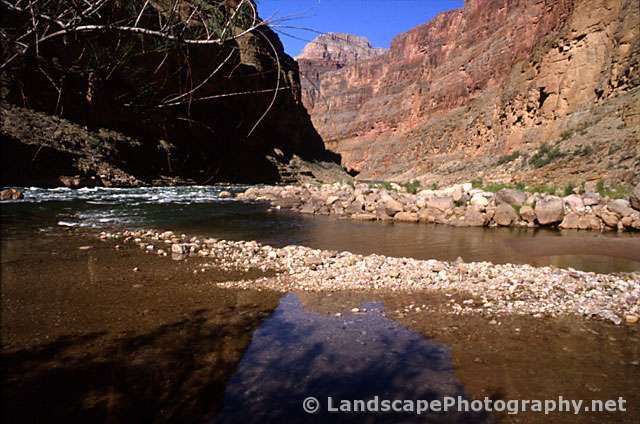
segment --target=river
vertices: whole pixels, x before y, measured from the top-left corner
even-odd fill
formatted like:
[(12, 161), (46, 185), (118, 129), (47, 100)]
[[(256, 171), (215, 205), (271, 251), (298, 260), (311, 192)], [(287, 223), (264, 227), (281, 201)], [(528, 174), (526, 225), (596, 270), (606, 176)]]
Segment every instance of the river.
[[(95, 229), (153, 228), (235, 240), (255, 240), (277, 246), (301, 244), (317, 248), (408, 257), (527, 263), (608, 272), (640, 270), (640, 237), (633, 234), (461, 228), (434, 225), (368, 223), (270, 210), (269, 205), (218, 198), (221, 190), (242, 191), (242, 186), (168, 188), (55, 190), (25, 189), (25, 201), (2, 203), (2, 314), (3, 416), (5, 422), (201, 422), (212, 423), (319, 422), (390, 423), (401, 422), (549, 422), (544, 414), (511, 415), (506, 413), (458, 412), (335, 413), (327, 411), (327, 400), (438, 400), (447, 396), (466, 399), (612, 399), (625, 398), (629, 411), (609, 414), (553, 414), (553, 422), (639, 422), (640, 338), (636, 326), (620, 326), (574, 317), (539, 319), (514, 315), (490, 322), (480, 317), (441, 313), (452, 297), (422, 293), (287, 293), (217, 288), (215, 282), (255, 278), (259, 273), (223, 272), (191, 273), (199, 258), (175, 261), (134, 248), (117, 249), (95, 237)], [(311, 415), (301, 407), (308, 396), (318, 398), (321, 410)]]

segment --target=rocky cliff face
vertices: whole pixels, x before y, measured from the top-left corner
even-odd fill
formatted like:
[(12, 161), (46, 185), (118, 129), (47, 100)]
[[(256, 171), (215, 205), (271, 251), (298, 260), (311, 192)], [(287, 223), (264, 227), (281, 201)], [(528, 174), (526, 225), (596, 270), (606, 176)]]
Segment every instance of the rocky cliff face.
[(359, 171), (364, 178), (420, 179), (447, 182), (478, 178), (533, 182), (546, 180), (578, 182), (602, 178), (615, 182), (638, 182), (640, 171), (640, 20), (637, 0), (583, 0), (470, 0), (462, 9), (443, 13), (428, 23), (396, 37), (385, 54), (322, 74), (319, 78), (319, 95), (325, 101), (308, 103), (313, 122), (327, 146), (343, 155), (344, 164)]
[[(286, 54), (276, 34), (263, 25), (244, 35), (219, 44), (185, 44), (162, 38), (121, 31), (78, 32), (39, 43), (2, 70), (2, 115), (0, 133), (3, 160), (2, 184), (30, 184), (57, 185), (59, 175), (77, 175), (96, 184), (119, 185), (159, 183), (194, 183), (279, 181), (287, 163), (294, 156), (310, 161), (333, 159), (333, 155), (327, 153), (302, 104), (297, 63)], [(133, 2), (108, 2), (90, 23), (99, 25), (113, 21), (120, 22), (132, 14), (128, 8), (141, 6), (137, 25), (162, 31), (165, 19), (188, 19), (192, 9), (185, 9), (184, 16), (162, 9), (163, 1), (150, 3), (137, 0)], [(0, 26), (10, 34), (29, 17), (3, 6)], [(216, 2), (220, 16), (230, 16), (240, 2)], [(244, 27), (235, 24), (221, 31), (243, 32)], [(186, 29), (198, 35), (202, 32), (193, 23)], [(14, 47), (6, 44), (2, 63)], [(208, 22), (207, 32), (217, 24)], [(46, 2), (48, 8), (58, 2)]]
[(305, 106), (308, 110), (312, 110), (317, 101), (325, 101), (318, 98), (321, 78), (325, 73), (341, 69), (345, 66), (358, 63), (382, 55), (387, 49), (372, 47), (367, 38), (344, 33), (327, 33), (317, 37), (307, 45), (296, 59), (299, 64), (302, 82), (302, 99)]

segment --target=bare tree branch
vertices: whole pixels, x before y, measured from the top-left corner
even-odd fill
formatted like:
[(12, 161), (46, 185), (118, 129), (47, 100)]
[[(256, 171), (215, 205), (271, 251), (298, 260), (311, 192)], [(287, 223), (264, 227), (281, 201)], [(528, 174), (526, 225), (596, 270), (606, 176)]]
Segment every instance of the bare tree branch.
[(167, 100), (162, 103), (164, 104), (174, 103), (177, 101), (185, 97), (189, 96), (202, 87), (229, 61), (235, 52), (235, 50), (231, 50), (228, 56), (215, 68), (211, 74), (207, 77), (198, 85), (189, 91), (178, 96)]
[(274, 59), (277, 65), (276, 80), (276, 86), (274, 90), (274, 94), (266, 110), (256, 122), (248, 133), (247, 137), (250, 137), (262, 121), (268, 114), (275, 103), (278, 93), (280, 89), (280, 81), (282, 68), (277, 50), (269, 38), (263, 34), (259, 29), (255, 32), (260, 35), (270, 46), (274, 54)]
[[(235, 96), (273, 93), (266, 108), (250, 129), (247, 136), (252, 135), (274, 107), (280, 91), (290, 89), (283, 74), (279, 51), (268, 34), (261, 29), (268, 22), (260, 19), (253, 0), (239, 0), (234, 7), (228, 6), (226, 0), (173, 0), (169, 1), (133, 0), (126, 2), (118, 0), (0, 0), (0, 5), (15, 16), (16, 27), (2, 29), (2, 52), (0, 58), (0, 71), (22, 56), (48, 54), (47, 42), (56, 47), (55, 41), (60, 39), (64, 41), (63, 50), (68, 44), (71, 63), (89, 67), (92, 76), (94, 67), (104, 63), (106, 53), (88, 37), (78, 44), (78, 34), (98, 34), (113, 37), (114, 41), (107, 53), (118, 52), (95, 78), (108, 79), (121, 64), (133, 58), (150, 56), (159, 62), (156, 67), (147, 68), (154, 78), (140, 79), (141, 83), (135, 92), (114, 93), (112, 99), (125, 107), (167, 108), (186, 105), (186, 113), (188, 117), (191, 103)], [(271, 51), (275, 70), (275, 80), (272, 88), (197, 96), (198, 91), (204, 88), (232, 59), (237, 50), (231, 42), (252, 33), (265, 41)], [(214, 45), (223, 46), (216, 60), (220, 60), (206, 77), (197, 82), (192, 80), (191, 59), (187, 46)], [(56, 113), (63, 102), (64, 84), (66, 76), (55, 68), (39, 69), (57, 93)], [(160, 42), (147, 42), (145, 38), (126, 38), (118, 34), (140, 35)], [(143, 53), (132, 46), (129, 40), (144, 43)], [(166, 70), (166, 75), (157, 76), (162, 71)], [(255, 75), (268, 72), (260, 70)], [(167, 88), (175, 93), (167, 94)]]

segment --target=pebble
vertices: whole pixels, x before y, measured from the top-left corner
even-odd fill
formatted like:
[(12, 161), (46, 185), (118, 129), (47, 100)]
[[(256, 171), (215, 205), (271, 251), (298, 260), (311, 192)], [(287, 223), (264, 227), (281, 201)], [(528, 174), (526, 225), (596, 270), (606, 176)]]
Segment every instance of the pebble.
[[(188, 243), (172, 241), (187, 240), (187, 235), (181, 235), (179, 239), (170, 232), (144, 231), (127, 231), (112, 234), (112, 238), (154, 249), (149, 242), (171, 240), (172, 259), (182, 260), (190, 256), (201, 256), (199, 268), (215, 268), (224, 271), (242, 271), (257, 270), (273, 272), (272, 276), (254, 279), (217, 283), (222, 287), (256, 290), (266, 289), (284, 292), (295, 290), (328, 293), (343, 290), (356, 291), (435, 292), (451, 298), (447, 307), (452, 314), (490, 314), (495, 317), (508, 314), (527, 315), (538, 318), (577, 314), (589, 318), (605, 320), (616, 324), (637, 322), (640, 315), (640, 272), (604, 274), (527, 265), (475, 262), (463, 264), (468, 274), (461, 277), (459, 264), (433, 260), (425, 260), (325, 251), (302, 246), (289, 246), (277, 248), (253, 241), (203, 240), (193, 236)], [(352, 313), (365, 312), (365, 308), (353, 308)], [(492, 325), (498, 324), (498, 318), (492, 318)], [(410, 310), (421, 310), (412, 304)]]

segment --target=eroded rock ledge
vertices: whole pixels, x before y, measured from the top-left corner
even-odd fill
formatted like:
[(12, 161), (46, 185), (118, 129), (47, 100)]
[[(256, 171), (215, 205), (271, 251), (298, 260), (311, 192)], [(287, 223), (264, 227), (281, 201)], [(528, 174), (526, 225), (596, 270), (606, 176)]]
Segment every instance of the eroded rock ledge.
[[(365, 291), (369, 290), (403, 292), (430, 291), (446, 294), (454, 293), (465, 297), (461, 303), (450, 302), (451, 314), (479, 313), (488, 316), (509, 314), (530, 315), (538, 318), (572, 314), (600, 318), (620, 325), (624, 320), (629, 324), (637, 324), (640, 311), (640, 273), (602, 274), (550, 267), (538, 267), (510, 264), (498, 265), (487, 262), (467, 263), (387, 257), (379, 255), (361, 255), (345, 252), (318, 250), (301, 246), (277, 248), (252, 241), (230, 241), (214, 239), (202, 239), (168, 231), (149, 231), (104, 232), (99, 235), (100, 239), (139, 248), (150, 254), (156, 254), (182, 260), (190, 256), (203, 258), (194, 262), (194, 273), (220, 270), (231, 270), (273, 272), (272, 276), (248, 280), (219, 283), (221, 287), (251, 289), (265, 289), (281, 291), (299, 290), (315, 292), (348, 290)], [(116, 249), (126, 248), (117, 243)]]
[(352, 185), (336, 183), (331, 185), (275, 186), (252, 187), (237, 197), (247, 200), (266, 200), (278, 207), (292, 209), (302, 213), (340, 216), (360, 220), (447, 224), (457, 226), (513, 226), (534, 228), (541, 226), (551, 226), (566, 229), (631, 231), (640, 229), (640, 185), (635, 188), (629, 199), (611, 199), (594, 192), (582, 194), (572, 194), (564, 197), (541, 193), (529, 193), (513, 189), (501, 189), (495, 193), (476, 188), (470, 183), (461, 184), (438, 190), (422, 190), (414, 194), (408, 192), (397, 184), (389, 184), (390, 189), (360, 183)]

